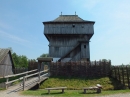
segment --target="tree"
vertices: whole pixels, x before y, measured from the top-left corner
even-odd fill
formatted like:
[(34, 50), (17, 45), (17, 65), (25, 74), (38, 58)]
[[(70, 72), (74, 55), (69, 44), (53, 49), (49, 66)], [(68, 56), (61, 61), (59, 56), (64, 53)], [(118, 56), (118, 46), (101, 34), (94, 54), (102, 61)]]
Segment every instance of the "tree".
[(14, 51), (13, 53), (13, 49), (10, 47), (7, 48), (11, 51), (11, 53), (13, 61), (15, 67), (28, 67), (28, 58), (24, 55), (17, 55)]
[(40, 55), (40, 57), (49, 57), (49, 54), (45, 53), (47, 54), (43, 53), (45, 54)]
[(19, 62), (18, 57), (18, 55), (14, 52), (13, 54), (12, 52), (12, 57), (14, 64), (15, 67), (19, 67), (17, 66)]
[(12, 52), (12, 57), (15, 67), (28, 67), (28, 60), (26, 56), (24, 55), (18, 55), (14, 52), (13, 54)]

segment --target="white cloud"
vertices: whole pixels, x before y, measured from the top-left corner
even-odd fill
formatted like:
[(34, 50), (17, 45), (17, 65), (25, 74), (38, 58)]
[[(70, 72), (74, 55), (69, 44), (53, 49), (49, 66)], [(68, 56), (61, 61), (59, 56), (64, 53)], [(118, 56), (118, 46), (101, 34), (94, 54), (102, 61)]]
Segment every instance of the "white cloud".
[(19, 37), (8, 33), (3, 31), (0, 31), (0, 36), (5, 39), (10, 39), (8, 40), (14, 41), (20, 43), (29, 43), (29, 41), (25, 39), (23, 39)]

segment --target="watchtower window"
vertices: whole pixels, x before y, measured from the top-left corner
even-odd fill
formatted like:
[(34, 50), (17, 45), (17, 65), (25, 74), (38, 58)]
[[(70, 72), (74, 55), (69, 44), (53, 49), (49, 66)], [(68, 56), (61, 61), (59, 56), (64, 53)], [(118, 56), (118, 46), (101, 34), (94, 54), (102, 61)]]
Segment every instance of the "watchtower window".
[(86, 48), (86, 45), (84, 45), (84, 48)]
[(75, 24), (73, 24), (72, 26), (74, 29), (75, 25)]

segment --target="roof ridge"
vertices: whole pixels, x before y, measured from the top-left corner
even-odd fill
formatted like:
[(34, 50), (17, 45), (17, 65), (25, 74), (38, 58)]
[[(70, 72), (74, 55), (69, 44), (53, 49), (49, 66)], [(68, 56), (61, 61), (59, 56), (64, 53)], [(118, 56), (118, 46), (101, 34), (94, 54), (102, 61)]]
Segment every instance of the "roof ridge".
[(82, 21), (80, 22), (84, 21), (86, 21), (81, 18), (77, 16), (79, 15), (58, 15), (60, 16), (52, 21), (60, 21), (58, 22), (62, 21), (60, 22), (65, 21)]

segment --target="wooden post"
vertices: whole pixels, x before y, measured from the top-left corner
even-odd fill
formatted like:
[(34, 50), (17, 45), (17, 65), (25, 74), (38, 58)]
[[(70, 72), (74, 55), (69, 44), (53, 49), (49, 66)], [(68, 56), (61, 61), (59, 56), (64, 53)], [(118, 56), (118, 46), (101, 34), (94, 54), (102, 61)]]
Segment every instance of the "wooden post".
[(117, 76), (116, 67), (114, 67), (115, 75), (115, 79), (117, 79)]
[(48, 94), (50, 94), (50, 89), (48, 89)]
[(40, 70), (38, 74), (39, 81), (40, 83)]
[[(28, 74), (29, 73), (26, 73), (26, 77)], [(25, 80), (27, 81), (27, 76)]]
[(64, 93), (64, 89), (62, 89), (62, 93)]
[(101, 61), (99, 59), (99, 71), (100, 69), (99, 73), (100, 71), (100, 76), (102, 76), (102, 70)]
[(118, 66), (118, 79), (121, 83), (120, 71)]
[(25, 89), (25, 76), (23, 76), (23, 92)]
[(128, 87), (130, 90), (130, 86), (129, 75), (128, 67), (126, 66), (127, 77)]
[[(9, 79), (7, 76), (6, 81), (6, 83), (10, 80)], [(8, 88), (8, 84), (6, 84), (6, 89)]]
[(123, 85), (125, 85), (124, 78), (124, 68), (122, 66), (122, 75)]
[(86, 89), (84, 89), (84, 94), (86, 94)]
[(94, 66), (95, 64), (94, 72), (94, 76), (97, 76), (95, 75), (99, 76), (99, 73), (96, 71), (98, 70), (96, 65), (96, 61), (95, 59)]

